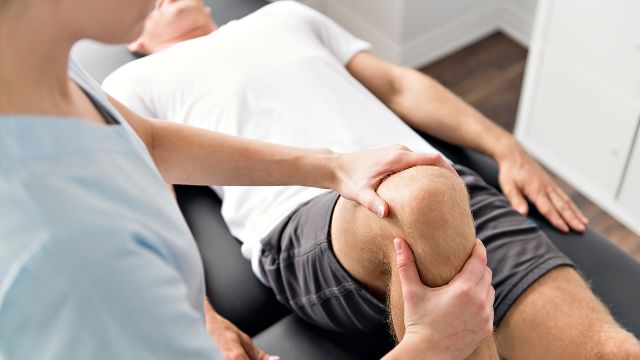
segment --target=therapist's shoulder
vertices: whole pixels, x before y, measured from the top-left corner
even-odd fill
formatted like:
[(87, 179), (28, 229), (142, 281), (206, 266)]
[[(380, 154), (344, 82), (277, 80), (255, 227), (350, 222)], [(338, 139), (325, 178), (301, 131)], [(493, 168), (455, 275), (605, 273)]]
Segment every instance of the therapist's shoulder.
[[(106, 289), (117, 282), (119, 276), (131, 276), (131, 273), (123, 275), (123, 270), (134, 270), (137, 266), (142, 267), (146, 266), (171, 263), (164, 250), (136, 234), (135, 229), (129, 229), (124, 225), (104, 219), (98, 219), (92, 224), (85, 224), (36, 210), (22, 214), (22, 221), (16, 217), (16, 226), (2, 229), (0, 247), (3, 251), (0, 261), (0, 280), (7, 289), (28, 289), (33, 292), (39, 292), (49, 288), (48, 294), (55, 296), (57, 288), (65, 294), (85, 294), (83, 288), (94, 288), (94, 292), (98, 290)], [(96, 287), (97, 283), (104, 283), (104, 287)]]
[[(35, 213), (28, 214), (35, 219), (44, 220), (38, 224), (34, 222), (31, 227), (15, 233), (9, 238), (4, 233), (1, 245), (4, 251), (9, 250), (9, 254), (5, 253), (1, 263), (3, 271), (0, 277), (1, 288), (0, 303), (0, 352), (9, 358), (32, 359), (44, 354), (39, 352), (48, 349), (52, 358), (62, 358), (71, 354), (71, 349), (66, 348), (71, 337), (80, 336), (81, 330), (92, 324), (103, 308), (96, 300), (101, 298), (105, 301), (100, 283), (104, 281), (109, 258), (100, 252), (104, 246), (92, 250), (90, 245), (91, 241), (82, 231), (64, 226), (47, 226), (42, 214)], [(19, 334), (14, 330), (20, 328)]]

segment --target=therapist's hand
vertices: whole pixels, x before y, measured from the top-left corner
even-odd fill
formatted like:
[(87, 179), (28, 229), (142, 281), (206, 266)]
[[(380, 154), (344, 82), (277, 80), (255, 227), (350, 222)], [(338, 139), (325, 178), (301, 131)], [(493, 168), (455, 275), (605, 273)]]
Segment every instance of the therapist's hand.
[(459, 359), (466, 358), (477, 348), (481, 341), (493, 333), (493, 305), (495, 292), (491, 284), (491, 272), (486, 265), (487, 260), (486, 251), (481, 242), (477, 240), (471, 255), (461, 271), (448, 284), (441, 287), (431, 288), (423, 284), (420, 279), (412, 252), (407, 243), (401, 239), (395, 239), (397, 267), (401, 283), (404, 306), (405, 335), (396, 349), (389, 353), (386, 359), (399, 359), (411, 357), (415, 355), (436, 359)]
[(496, 157), (499, 167), (499, 183), (502, 190), (514, 209), (523, 215), (527, 215), (529, 210), (525, 198), (529, 199), (535, 205), (539, 211), (554, 227), (563, 232), (567, 232), (571, 229), (578, 232), (583, 232), (587, 226), (588, 220), (572, 201), (541, 166), (519, 144), (515, 144), (502, 154)]
[(346, 154), (339, 154), (337, 158), (337, 185), (333, 188), (346, 198), (359, 203), (378, 216), (383, 217), (387, 216), (389, 209), (388, 204), (376, 194), (376, 190), (382, 181), (389, 175), (419, 165), (429, 165), (442, 167), (457, 175), (456, 171), (441, 155), (434, 153), (423, 153), (413, 152), (404, 146), (400, 145), (394, 145), (382, 148), (367, 150)]
[(252, 342), (251, 338), (226, 319), (222, 317), (214, 311), (207, 301), (205, 306), (206, 324), (208, 331), (224, 356), (228, 360), (280, 360), (279, 356), (271, 356), (259, 348)]

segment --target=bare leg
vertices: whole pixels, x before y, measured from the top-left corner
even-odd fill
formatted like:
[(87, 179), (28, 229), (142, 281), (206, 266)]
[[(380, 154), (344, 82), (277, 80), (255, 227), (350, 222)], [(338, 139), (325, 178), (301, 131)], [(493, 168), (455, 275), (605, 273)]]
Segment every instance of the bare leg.
[[(392, 205), (389, 218), (379, 219), (355, 203), (340, 198), (334, 213), (332, 228), (333, 247), (337, 257), (349, 272), (381, 298), (388, 295), (393, 326), (397, 337), (401, 339), (404, 333), (403, 304), (393, 261), (392, 239), (397, 236), (407, 239), (415, 254), (421, 278), (428, 285), (435, 286), (444, 284), (458, 272), (470, 254), (475, 236), (463, 184), (441, 169), (430, 167), (415, 167), (392, 176), (380, 186), (379, 193)], [(553, 270), (532, 285), (516, 302), (502, 321), (496, 341), (502, 357), (509, 359), (573, 358), (578, 359), (640, 359), (640, 345), (634, 337), (619, 326), (577, 273), (569, 267), (561, 267)], [(471, 356), (477, 358), (495, 358), (493, 342), (488, 340)]]
[(593, 294), (585, 282), (580, 277), (574, 269), (567, 267), (561, 267), (553, 270), (535, 283), (520, 297), (509, 311), (502, 322), (498, 331), (497, 342), (501, 355), (507, 359), (640, 359), (640, 342), (618, 325), (605, 307)]
[[(474, 225), (471, 217), (467, 192), (463, 182), (445, 170), (434, 167), (416, 167), (391, 176), (381, 185), (378, 192), (390, 205), (389, 218), (380, 219), (356, 204), (341, 198), (336, 206), (332, 222), (332, 245), (337, 258), (348, 271), (380, 298), (388, 297), (393, 328), (397, 338), (401, 340), (404, 334), (403, 305), (400, 283), (395, 268), (392, 241), (394, 237), (402, 237), (408, 242), (414, 253), (422, 281), (429, 286), (438, 286), (446, 284), (460, 271), (472, 251), (475, 239)], [(498, 359), (493, 338), (487, 338), (469, 358), (486, 359)]]

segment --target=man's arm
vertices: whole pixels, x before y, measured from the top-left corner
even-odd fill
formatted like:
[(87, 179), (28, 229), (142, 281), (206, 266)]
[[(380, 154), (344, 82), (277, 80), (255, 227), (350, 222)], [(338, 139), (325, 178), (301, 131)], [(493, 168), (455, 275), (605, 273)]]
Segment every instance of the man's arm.
[(360, 52), (347, 65), (348, 71), (410, 126), (450, 143), (481, 152), (490, 156), (498, 163), (500, 170), (499, 182), (505, 195), (516, 210), (527, 215), (528, 209), (525, 197), (529, 198), (546, 218), (557, 228), (565, 232), (569, 230), (569, 226), (576, 231), (583, 231), (587, 222), (586, 218), (564, 192), (555, 184), (551, 178), (534, 159), (530, 157), (513, 136), (495, 124), (436, 81), (416, 70), (390, 64), (368, 53)]
[(375, 189), (387, 175), (418, 165), (436, 165), (456, 171), (438, 154), (415, 153), (400, 145), (348, 154), (338, 154), (326, 149), (306, 149), (267, 143), (228, 135), (184, 125), (141, 117), (116, 100), (110, 97), (111, 102), (144, 142), (166, 182), (172, 184), (209, 185), (297, 185), (335, 189), (344, 197), (358, 202), (379, 216), (387, 216), (389, 205), (376, 194)]

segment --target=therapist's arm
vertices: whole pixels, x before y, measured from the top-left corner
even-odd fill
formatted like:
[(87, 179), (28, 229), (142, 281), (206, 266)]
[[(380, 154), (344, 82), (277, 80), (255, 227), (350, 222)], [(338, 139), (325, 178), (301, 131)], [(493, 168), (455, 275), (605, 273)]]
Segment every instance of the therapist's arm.
[(307, 149), (278, 145), (236, 137), (189, 126), (141, 117), (110, 96), (110, 101), (132, 126), (146, 145), (166, 182), (174, 184), (209, 185), (297, 185), (335, 189), (344, 197), (358, 202), (379, 216), (386, 216), (389, 205), (376, 194), (375, 189), (387, 175), (418, 165), (437, 165), (456, 172), (439, 154), (414, 153), (401, 145), (346, 154), (339, 154), (326, 149)]
[(525, 198), (531, 200), (545, 217), (558, 229), (567, 232), (569, 228), (580, 232), (584, 231), (587, 219), (567, 195), (563, 192), (546, 172), (525, 150), (513, 136), (498, 126), (433, 79), (416, 70), (391, 64), (362, 51), (347, 64), (348, 71), (410, 126), (450, 143), (481, 152), (490, 156), (498, 163), (500, 171), (499, 176), (500, 186), (513, 207), (522, 214), (527, 215), (528, 207)]

